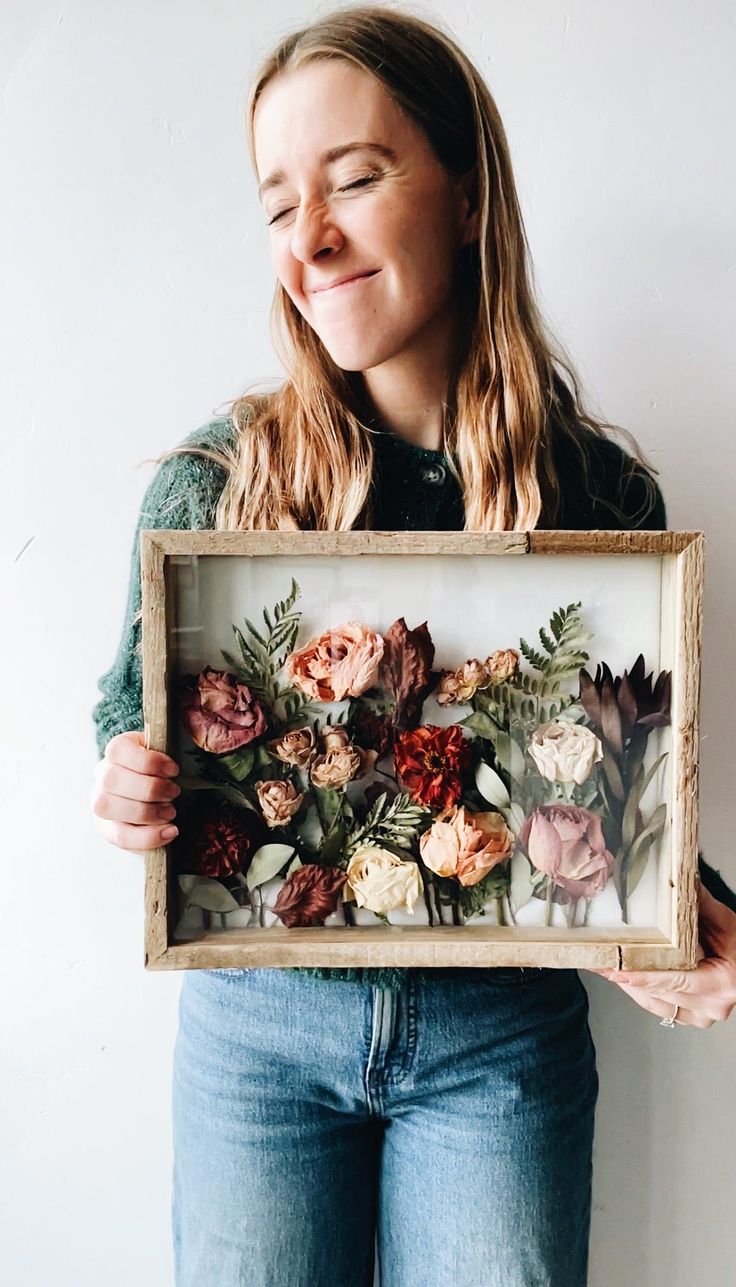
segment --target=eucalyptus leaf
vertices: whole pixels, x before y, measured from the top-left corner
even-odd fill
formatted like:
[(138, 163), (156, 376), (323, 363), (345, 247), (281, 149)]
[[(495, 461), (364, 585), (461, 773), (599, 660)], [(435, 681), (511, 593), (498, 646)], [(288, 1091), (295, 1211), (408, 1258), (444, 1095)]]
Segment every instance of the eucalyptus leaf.
[(512, 802), (505, 808), (501, 808), (500, 811), (511, 831), (518, 837), (525, 819), (524, 809), (517, 802)]
[(498, 731), (495, 741), (495, 753), (500, 764), (515, 780), (521, 780), (524, 775), (526, 764), (524, 753), (512, 736), (504, 731)]
[(303, 865), (301, 860), (297, 853), (287, 869), (286, 874), (287, 877)]
[(205, 910), (223, 913), (239, 909), (239, 904), (230, 892), (219, 881), (209, 878), (186, 875), (182, 875), (178, 878), (180, 887), (187, 897), (188, 904), (196, 906)]
[(246, 875), (247, 886), (251, 890), (276, 876), (291, 856), (295, 854), (295, 850), (293, 846), (281, 843), (269, 843), (260, 847), (253, 856)]
[(667, 751), (657, 758), (645, 773), (641, 765), (631, 789), (624, 811), (622, 822), (622, 842), (625, 850), (629, 850), (633, 843), (635, 836), (636, 816), (642, 797), (660, 765), (667, 756)]
[(476, 767), (475, 778), (477, 789), (486, 801), (498, 808), (506, 808), (510, 803), (510, 797), (507, 789), (498, 773), (489, 765), (481, 759)]
[(627, 895), (632, 895), (646, 868), (647, 859), (650, 848), (661, 836), (666, 820), (667, 808), (663, 802), (652, 814), (647, 825), (635, 839), (626, 857), (623, 869), (626, 883)]
[(531, 866), (527, 858), (523, 854), (518, 854), (512, 860), (510, 866), (510, 897), (513, 909), (517, 910), (525, 905), (533, 895), (534, 885)]

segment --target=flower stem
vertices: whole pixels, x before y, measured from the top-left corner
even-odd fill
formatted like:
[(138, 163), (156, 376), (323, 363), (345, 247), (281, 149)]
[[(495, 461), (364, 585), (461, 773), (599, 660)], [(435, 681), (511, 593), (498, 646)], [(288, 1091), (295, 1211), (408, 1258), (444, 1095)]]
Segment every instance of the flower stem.
[(553, 907), (552, 898), (552, 882), (550, 877), (548, 877), (548, 881), (546, 897), (546, 907), (545, 926), (551, 926), (552, 922), (552, 911)]

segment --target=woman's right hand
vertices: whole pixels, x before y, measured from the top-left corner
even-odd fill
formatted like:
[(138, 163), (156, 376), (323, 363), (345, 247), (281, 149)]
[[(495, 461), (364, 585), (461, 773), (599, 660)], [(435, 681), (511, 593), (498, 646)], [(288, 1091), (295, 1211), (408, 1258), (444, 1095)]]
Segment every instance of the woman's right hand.
[(181, 787), (171, 779), (179, 773), (179, 766), (165, 753), (145, 748), (143, 731), (131, 731), (116, 735), (107, 744), (104, 755), (95, 768), (95, 782), (91, 795), (95, 827), (109, 842), (123, 849), (143, 851), (160, 847), (170, 841), (179, 830), (171, 824), (176, 812), (172, 800), (181, 793)]

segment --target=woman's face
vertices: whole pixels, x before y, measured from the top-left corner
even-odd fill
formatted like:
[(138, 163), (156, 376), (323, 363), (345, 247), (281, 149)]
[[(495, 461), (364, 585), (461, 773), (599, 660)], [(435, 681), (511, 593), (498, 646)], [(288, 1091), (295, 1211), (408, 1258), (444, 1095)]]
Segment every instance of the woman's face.
[[(367, 371), (405, 352), (437, 349), (437, 333), (452, 324), (453, 291), (459, 247), (478, 237), (477, 216), (471, 212), (464, 184), (450, 176), (437, 160), (424, 133), (401, 110), (373, 77), (342, 59), (311, 64), (271, 80), (258, 102), (254, 120), (255, 156), (273, 263), (281, 285), (342, 370)], [(353, 283), (333, 285), (342, 278), (361, 274)]]

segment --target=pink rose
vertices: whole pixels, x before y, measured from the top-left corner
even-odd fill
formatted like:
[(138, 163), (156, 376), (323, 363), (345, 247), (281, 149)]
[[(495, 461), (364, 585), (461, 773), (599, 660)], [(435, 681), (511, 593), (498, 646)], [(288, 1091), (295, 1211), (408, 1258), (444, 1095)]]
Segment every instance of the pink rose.
[(192, 739), (198, 747), (214, 754), (221, 755), (232, 752), (248, 744), (264, 733), (267, 727), (266, 717), (260, 705), (246, 685), (237, 681), (233, 674), (206, 667), (197, 675), (185, 675), (180, 678), (178, 688), (181, 717)]
[(339, 701), (348, 696), (357, 696), (376, 684), (384, 651), (383, 637), (358, 622), (352, 621), (328, 630), (288, 656), (285, 665), (285, 672), (290, 682), (311, 697), (323, 702)]
[(607, 848), (599, 816), (586, 809), (577, 806), (552, 804), (540, 806), (527, 816), (522, 826), (519, 838), (534, 866), (544, 872), (573, 898), (591, 898), (605, 887), (613, 871), (614, 857)]

